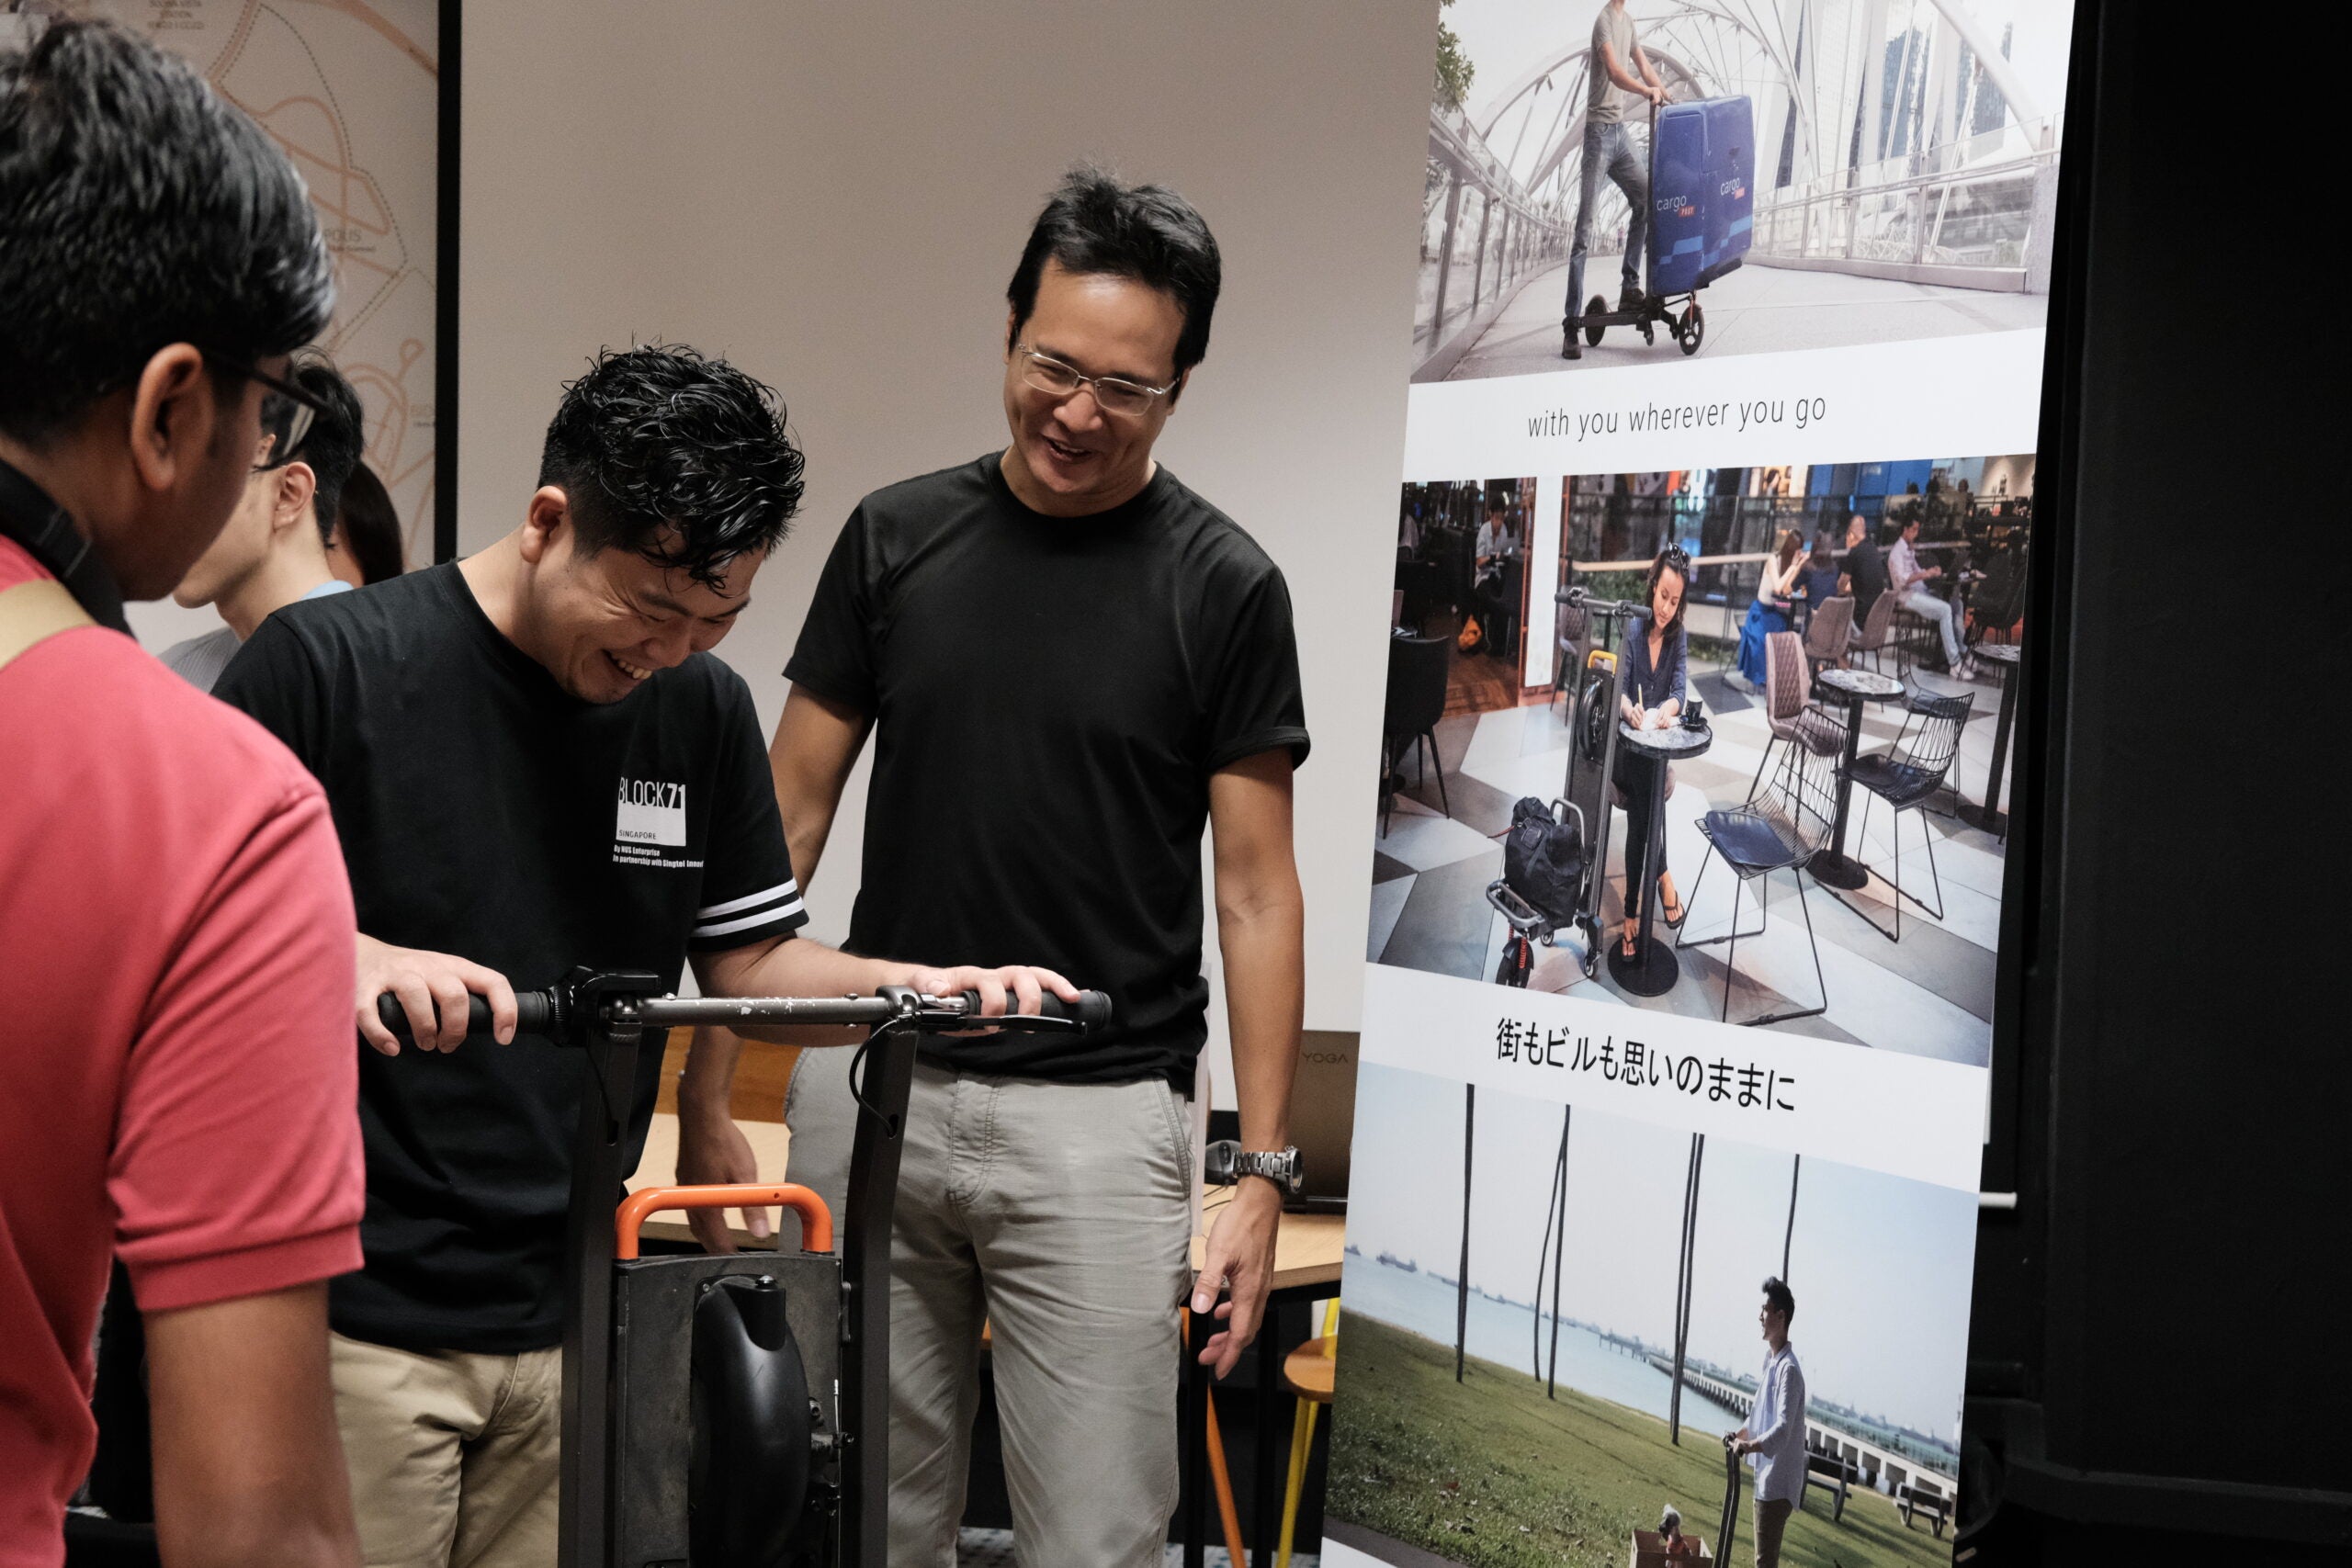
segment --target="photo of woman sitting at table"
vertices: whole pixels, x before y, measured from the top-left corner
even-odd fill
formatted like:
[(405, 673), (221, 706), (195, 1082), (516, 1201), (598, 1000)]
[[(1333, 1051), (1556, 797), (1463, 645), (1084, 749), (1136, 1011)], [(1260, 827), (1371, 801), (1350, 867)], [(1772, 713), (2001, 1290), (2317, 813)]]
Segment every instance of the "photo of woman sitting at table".
[(1742, 626), (1736, 660), (1737, 671), (1751, 686), (1761, 690), (1767, 680), (1766, 636), (1793, 629), (1792, 599), (1796, 591), (1804, 558), (1800, 553), (1801, 538), (1795, 529), (1782, 529), (1772, 556), (1763, 566), (1761, 577)]
[[(1657, 555), (1647, 572), (1645, 597), (1650, 614), (1629, 620), (1620, 690), (1621, 717), (1635, 729), (1665, 729), (1678, 723), (1687, 694), (1687, 638), (1682, 612), (1690, 568), (1689, 558), (1680, 547), (1669, 545)], [(1663, 769), (1663, 790), (1657, 784), (1660, 774), (1626, 750), (1618, 751), (1613, 777), (1626, 818), (1624, 923), (1621, 938), (1623, 954), (1630, 961), (1634, 955), (1641, 907), (1652, 879), (1658, 885), (1659, 915), (1668, 928), (1679, 928), (1686, 914), (1663, 859), (1644, 876), (1653, 815), (1674, 790), (1674, 769)]]
[[(2018, 715), (2033, 454), (1409, 482), (1402, 487), (1389, 686), (1365, 954), (1375, 964), (1980, 1066), (1990, 1060), (2008, 804), (2025, 733)], [(1872, 535), (1889, 537), (1916, 514), (1916, 570), (1939, 567), (1968, 657), (1956, 671), (1934, 624), (1912, 611), (1883, 616), (1880, 645), (1858, 656), (1851, 635), (1860, 587), (1886, 584)], [(1498, 566), (1510, 575), (1499, 601), (1474, 588)], [(1463, 649), (1460, 628), (1476, 621), (1478, 649)], [(1554, 818), (1538, 843), (1537, 809)]]

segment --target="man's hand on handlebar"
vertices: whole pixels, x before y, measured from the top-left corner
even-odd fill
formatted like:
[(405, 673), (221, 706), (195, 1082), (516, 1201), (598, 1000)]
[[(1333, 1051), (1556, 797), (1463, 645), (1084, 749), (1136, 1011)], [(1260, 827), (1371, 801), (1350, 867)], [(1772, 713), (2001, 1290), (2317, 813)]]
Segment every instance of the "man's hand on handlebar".
[(1081, 993), (1067, 978), (1053, 971), (1035, 966), (1012, 965), (992, 968), (967, 965), (949, 968), (915, 967), (903, 984), (925, 996), (950, 997), (970, 991), (980, 997), (982, 1016), (994, 1018), (1011, 1014), (1035, 1015), (1043, 996), (1049, 992), (1066, 1003), (1076, 1004)]
[(378, 998), (387, 992), (398, 997), (417, 1045), (424, 1050), (454, 1051), (467, 1036), (469, 993), (483, 997), (492, 1010), (494, 1038), (503, 1044), (513, 1040), (517, 1023), (516, 997), (506, 978), (493, 970), (455, 955), (394, 947), (362, 934), (357, 937), (357, 984), (356, 1011), (358, 1032), (377, 1051), (387, 1055), (398, 1055), (401, 1045), (378, 1016)]

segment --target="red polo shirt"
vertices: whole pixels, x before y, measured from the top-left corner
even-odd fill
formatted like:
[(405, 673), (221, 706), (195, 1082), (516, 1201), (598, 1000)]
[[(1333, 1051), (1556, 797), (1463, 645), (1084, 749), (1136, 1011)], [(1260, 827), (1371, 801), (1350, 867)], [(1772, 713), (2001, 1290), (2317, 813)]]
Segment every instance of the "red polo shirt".
[[(52, 636), (0, 670), (0, 1568), (51, 1568), (62, 1561), (62, 1511), (91, 1461), (91, 1339), (112, 1253), (125, 1259), (142, 1311), (180, 1308), (289, 1287), (359, 1268), (363, 1175), (356, 1107), (354, 912), (340, 851), (320, 786), (262, 727), (190, 687), (121, 633), (94, 626)], [(47, 573), (16, 543), (0, 536), (0, 590)]]

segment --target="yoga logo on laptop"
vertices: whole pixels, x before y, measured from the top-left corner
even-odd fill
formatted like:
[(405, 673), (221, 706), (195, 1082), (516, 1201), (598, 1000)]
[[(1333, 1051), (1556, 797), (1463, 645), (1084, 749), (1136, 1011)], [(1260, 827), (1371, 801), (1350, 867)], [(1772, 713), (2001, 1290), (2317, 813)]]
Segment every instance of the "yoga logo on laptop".
[(684, 847), (687, 842), (684, 784), (623, 778), (619, 781), (615, 839), (618, 843)]

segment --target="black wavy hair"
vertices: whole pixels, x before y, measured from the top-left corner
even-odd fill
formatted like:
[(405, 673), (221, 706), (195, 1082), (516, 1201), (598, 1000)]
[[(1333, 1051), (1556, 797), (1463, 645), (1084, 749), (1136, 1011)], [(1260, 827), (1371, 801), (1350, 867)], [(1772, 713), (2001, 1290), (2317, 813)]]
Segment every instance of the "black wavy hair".
[(784, 408), (774, 390), (728, 363), (685, 346), (655, 344), (598, 353), (587, 374), (569, 384), (546, 435), (538, 483), (564, 489), (582, 550), (591, 555), (617, 545), (713, 587), (738, 556), (764, 553), (783, 538), (802, 500), (805, 459), (786, 431)]
[(1655, 616), (1656, 590), (1666, 570), (1673, 570), (1683, 579), (1684, 593), (1678, 603), (1674, 619), (1657, 628), (1662, 635), (1679, 629), (1683, 625), (1687, 610), (1691, 570), (1690, 558), (1679, 545), (1669, 542), (1657, 553), (1647, 571), (1643, 603), (1645, 616)]
[[(331, 317), (334, 275), (306, 189), (290, 163), (251, 119), (217, 95), (189, 65), (128, 30), (100, 21), (54, 20), (26, 46), (0, 52), (0, 434), (40, 446), (82, 418), (96, 400), (134, 379), (153, 354), (177, 342), (250, 361), (288, 353), (314, 338)], [(216, 385), (234, 386), (238, 373), (215, 365)]]
[(344, 532), (345, 546), (368, 585), (401, 575), (405, 570), (404, 549), (397, 510), (381, 480), (363, 459), (353, 468), (342, 491), (336, 518)]
[[(360, 459), (364, 443), (364, 413), (356, 392), (324, 355), (299, 356), (286, 378), (310, 395), (321, 405), (298, 447), (285, 451), (283, 439), (272, 449), (270, 468), (299, 460), (311, 468), (314, 476), (313, 513), (322, 543), (329, 542), (340, 511), (345, 489)], [(290, 426), (291, 400), (273, 391), (265, 400), (262, 419), (265, 431), (283, 432)]]
[(1068, 173), (1035, 221), (1007, 290), (1015, 340), (1032, 314), (1046, 262), (1052, 259), (1071, 274), (1127, 277), (1172, 297), (1184, 315), (1174, 354), (1174, 368), (1180, 377), (1204, 358), (1221, 279), (1221, 260), (1216, 242), (1198, 211), (1180, 193), (1158, 185), (1125, 186), (1102, 169), (1083, 165)]
[(1793, 1296), (1788, 1286), (1779, 1277), (1768, 1277), (1762, 1283), (1761, 1289), (1767, 1307), (1781, 1312), (1784, 1317), (1784, 1323), (1792, 1322), (1794, 1311)]

